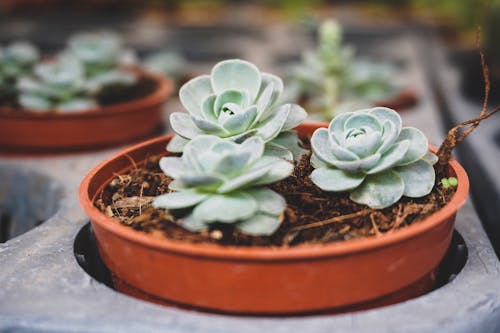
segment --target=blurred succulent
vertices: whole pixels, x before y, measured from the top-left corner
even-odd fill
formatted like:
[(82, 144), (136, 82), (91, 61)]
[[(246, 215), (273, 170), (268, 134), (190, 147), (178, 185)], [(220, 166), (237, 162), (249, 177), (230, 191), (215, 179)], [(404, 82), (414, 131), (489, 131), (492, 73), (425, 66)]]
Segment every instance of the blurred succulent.
[(234, 224), (235, 228), (246, 234), (257, 235), (270, 235), (280, 226), (286, 204), (284, 198), (275, 192), (262, 186), (281, 180), (289, 176), (293, 170), (293, 164), (281, 158), (264, 155), (265, 145), (264, 140), (257, 136), (250, 137), (240, 144), (211, 135), (199, 135), (185, 145), (182, 157), (167, 156), (161, 159), (159, 164), (163, 172), (174, 179), (168, 187), (175, 191), (156, 197), (153, 203), (154, 207), (172, 211), (190, 209), (186, 216), (179, 218), (178, 223), (185, 228), (192, 231), (199, 231), (216, 222)]
[(305, 51), (302, 56), (302, 63), (290, 66), (287, 71), (285, 101), (301, 101), (305, 100), (307, 109), (311, 112), (310, 116), (319, 120), (331, 120), (335, 115), (353, 108), (361, 108), (374, 106), (375, 102), (379, 102), (393, 96), (398, 92), (391, 79), (392, 68), (386, 64), (379, 64), (364, 60), (353, 60), (354, 49), (342, 46), (342, 28), (336, 21), (328, 20), (319, 27), (319, 43), (317, 49)]
[(0, 96), (3, 95), (15, 94), (16, 81), (20, 76), (24, 75), (30, 71), (39, 58), (39, 54), (37, 49), (33, 45), (26, 42), (19, 41), (11, 44), (6, 47), (0, 49)]
[(109, 32), (101, 32), (99, 33), (81, 33), (71, 36), (68, 42), (68, 46), (64, 54), (69, 57), (73, 57), (83, 64), (87, 81), (87, 87), (91, 93), (95, 94), (108, 87), (113, 86), (127, 86), (135, 83), (137, 79), (135, 75), (120, 68), (120, 66), (135, 64), (135, 54), (130, 50), (124, 49), (121, 38), (116, 34)]
[(290, 131), (306, 118), (306, 112), (299, 106), (295, 104), (277, 105), (277, 101), (283, 89), (282, 79), (267, 73), (261, 73), (257, 67), (249, 62), (234, 59), (220, 62), (213, 67), (210, 75), (203, 75), (189, 81), (180, 88), (179, 95), (182, 104), (187, 109), (188, 113), (178, 112), (173, 113), (170, 117), (171, 128), (177, 133), (166, 148), (172, 152), (182, 152), (187, 142), (202, 134), (210, 134), (236, 142), (242, 142), (245, 138), (256, 136), (261, 137), (266, 144), (267, 154), (275, 154), (291, 159), (293, 154), (297, 157), (302, 151), (298, 144), (298, 139), (296, 133)]
[(179, 54), (172, 51), (164, 50), (148, 55), (142, 62), (143, 66), (149, 70), (163, 75), (167, 75), (176, 79), (177, 80), (181, 79), (186, 74), (187, 64), (184, 58)]
[(322, 190), (336, 192), (349, 191), (351, 200), (361, 204), (377, 209), (385, 208), (397, 202), (403, 195), (414, 198), (426, 195), (432, 190), (435, 179), (435, 173), (432, 165), (437, 161), (437, 157), (428, 151), (428, 140), (420, 130), (412, 127), (402, 127), (401, 117), (392, 109), (378, 107), (375, 108), (343, 113), (335, 117), (331, 122), (328, 129), (322, 128), (315, 131), (311, 139), (312, 152), (311, 163), (315, 169), (310, 176), (312, 181)]
[(81, 63), (75, 59), (65, 56), (61, 56), (52, 61), (38, 64), (34, 67), (33, 75), (21, 77), (18, 81), (17, 85), (19, 92), (19, 103), (23, 108), (42, 111), (54, 110), (67, 111), (76, 111), (91, 108), (96, 106), (96, 102), (87, 96), (85, 89), (85, 82), (84, 69)]
[(117, 34), (110, 32), (85, 32), (76, 34), (70, 37), (67, 43), (67, 49), (65, 53), (69, 54), (83, 63), (85, 68), (86, 74), (90, 77), (97, 74), (111, 70), (123, 65), (132, 65), (135, 61), (135, 55), (132, 50), (124, 49), (122, 40)]

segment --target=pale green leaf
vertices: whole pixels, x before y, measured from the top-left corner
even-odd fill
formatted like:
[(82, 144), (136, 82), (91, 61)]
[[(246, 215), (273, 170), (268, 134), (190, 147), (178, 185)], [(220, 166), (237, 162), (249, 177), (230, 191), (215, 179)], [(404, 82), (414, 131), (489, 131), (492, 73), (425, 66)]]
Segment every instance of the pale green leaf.
[(197, 136), (203, 133), (195, 124), (189, 114), (181, 112), (175, 112), (170, 115), (170, 126), (176, 133), (184, 138), (188, 139), (192, 139)]
[(235, 114), (228, 118), (223, 122), (222, 126), (227, 132), (232, 134), (236, 133), (240, 133), (246, 131), (250, 126), (253, 122), (257, 114), (257, 106), (252, 106), (240, 113)]
[(311, 173), (310, 177), (314, 184), (320, 188), (325, 191), (338, 192), (345, 191), (353, 189), (357, 187), (362, 183), (365, 178), (365, 174), (361, 173), (351, 173), (345, 172), (339, 169), (325, 168), (317, 168)]
[(264, 214), (257, 214), (253, 216), (237, 224), (236, 223), (236, 228), (245, 234), (257, 236), (268, 236), (273, 234), (279, 227), (282, 221), (282, 216), (275, 216)]
[(399, 142), (405, 140), (409, 140), (410, 142), (409, 148), (404, 157), (397, 165), (404, 165), (412, 163), (420, 159), (427, 153), (428, 149), (428, 141), (424, 134), (419, 130), (415, 128), (411, 127), (406, 127), (402, 129), (400, 134), (397, 140)]
[(190, 114), (200, 117), (202, 116), (201, 108), (202, 104), (209, 95), (213, 94), (213, 92), (210, 81), (210, 76), (206, 75), (202, 75), (195, 78), (189, 81), (182, 86), (179, 91), (179, 97), (182, 104)]
[(279, 215), (285, 210), (286, 206), (286, 202), (284, 198), (280, 195), (272, 190), (267, 188), (260, 188), (256, 189), (251, 189), (244, 192), (248, 194), (255, 199), (258, 204), (258, 212), (265, 213), (271, 215)]
[(169, 142), (166, 147), (166, 150), (173, 153), (182, 153), (186, 145), (190, 140), (184, 138), (176, 134), (175, 134)]
[(207, 199), (196, 206), (193, 211), (193, 216), (196, 220), (200, 220), (206, 222), (213, 222), (232, 223), (250, 218), (252, 216), (258, 211), (258, 203), (248, 194), (235, 192), (227, 195), (220, 194), (216, 195), (212, 195)]
[(384, 154), (376, 165), (367, 171), (368, 174), (374, 174), (386, 170), (395, 166), (403, 159), (405, 155), (409, 148), (410, 144), (408, 140), (404, 140), (395, 144)]
[(357, 203), (366, 205), (374, 209), (382, 209), (390, 206), (398, 201), (402, 196), (404, 192), (404, 183), (401, 177), (396, 172), (389, 170), (388, 170), (372, 175), (368, 175), (360, 186), (350, 192), (350, 199)]
[(395, 169), (395, 170), (404, 181), (404, 195), (408, 197), (417, 198), (427, 195), (431, 192), (435, 182), (435, 171), (431, 164), (423, 160), (419, 160), (415, 162)]
[(161, 169), (166, 175), (171, 177), (173, 178), (177, 178), (187, 171), (189, 171), (187, 166), (180, 157), (166, 156), (167, 157), (162, 157), (159, 162), (159, 165)]
[(249, 62), (237, 59), (232, 59), (220, 62), (213, 67), (211, 74), (211, 83), (215, 92), (219, 94), (226, 90), (232, 89), (246, 91), (249, 95), (251, 101), (254, 101), (261, 87), (261, 74), (256, 66)]
[(163, 208), (168, 210), (172, 210), (186, 208), (191, 207), (199, 203), (208, 197), (206, 194), (202, 194), (191, 191), (183, 191), (179, 192), (174, 192), (165, 194), (158, 196), (154, 199), (152, 203), (153, 207), (158, 208)]

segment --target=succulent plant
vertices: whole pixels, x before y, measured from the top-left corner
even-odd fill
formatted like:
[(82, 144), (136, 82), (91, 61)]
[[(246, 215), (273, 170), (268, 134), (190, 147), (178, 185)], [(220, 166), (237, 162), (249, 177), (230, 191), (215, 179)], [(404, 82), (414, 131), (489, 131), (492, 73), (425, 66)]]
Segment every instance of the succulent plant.
[(365, 60), (357, 60), (353, 58), (354, 50), (350, 47), (342, 47), (342, 28), (336, 21), (328, 20), (319, 27), (319, 43), (317, 49), (305, 51), (302, 56), (302, 63), (293, 65), (288, 68), (286, 80), (287, 86), (284, 96), (284, 101), (298, 101), (305, 98), (306, 102), (306, 109), (311, 112), (310, 116), (322, 120), (330, 120), (334, 115), (356, 108), (372, 107), (375, 103), (394, 96), (398, 91), (392, 80), (392, 67), (386, 64), (380, 64)]
[(124, 48), (121, 38), (117, 35), (111, 32), (84, 32), (73, 35), (69, 38), (67, 44), (67, 50), (64, 52), (74, 57), (84, 64), (88, 76), (90, 77), (96, 74), (108, 71), (123, 65), (129, 65), (135, 63), (135, 56), (132, 51)]
[(149, 70), (163, 75), (167, 75), (174, 78), (178, 80), (182, 78), (185, 75), (187, 64), (184, 58), (179, 54), (173, 51), (163, 50), (151, 54), (146, 57), (142, 62), (143, 66)]
[(0, 49), (0, 79), (11, 78), (17, 77), (28, 72), (39, 59), (39, 54), (37, 49), (31, 44), (23, 41), (19, 41), (11, 44), (6, 47)]
[(68, 57), (73, 57), (83, 64), (87, 81), (87, 88), (91, 94), (95, 94), (110, 86), (127, 86), (136, 82), (136, 76), (120, 68), (121, 66), (135, 64), (135, 54), (130, 50), (124, 48), (121, 38), (115, 34), (110, 32), (90, 33), (78, 33), (69, 38), (67, 50), (63, 53)]
[(17, 80), (20, 76), (24, 75), (30, 71), (39, 58), (38, 50), (31, 44), (23, 41), (17, 41), (3, 48), (0, 47), (0, 97), (4, 95), (11, 95), (16, 93), (16, 88), (15, 90)]
[(84, 69), (81, 63), (75, 59), (65, 56), (60, 56), (52, 61), (36, 64), (32, 75), (21, 77), (18, 81), (17, 85), (19, 92), (19, 104), (24, 108), (28, 109), (46, 111), (50, 110), (73, 111), (91, 108), (96, 106), (95, 101), (88, 97), (85, 91), (85, 80)]
[(387, 207), (395, 203), (403, 196), (416, 198), (429, 194), (434, 185), (435, 177), (433, 165), (437, 160), (436, 156), (428, 151), (428, 140), (420, 130), (412, 127), (402, 127), (402, 120), (396, 111), (387, 108), (377, 107), (375, 108), (343, 113), (335, 117), (330, 123), (328, 129), (322, 128), (315, 131), (311, 139), (312, 152), (311, 163), (315, 169), (309, 178), (322, 190), (336, 192), (349, 191), (351, 200), (378, 209)]
[(283, 89), (283, 84), (280, 78), (268, 73), (261, 73), (255, 65), (245, 61), (233, 59), (220, 62), (213, 67), (210, 75), (203, 75), (189, 81), (180, 88), (179, 95), (182, 104), (187, 109), (188, 113), (176, 112), (170, 115), (170, 124), (176, 134), (167, 147), (170, 152), (182, 152), (186, 143), (198, 136), (204, 134), (213, 135), (236, 142), (242, 142), (246, 137), (259, 136), (265, 142), (268, 153), (279, 154), (284, 157), (292, 158), (293, 151), (296, 158), (301, 152), (296, 133), (290, 131), (306, 118), (306, 112), (299, 106), (295, 104), (277, 105), (277, 101)]
[(211, 135), (199, 135), (187, 143), (181, 157), (168, 156), (161, 159), (159, 164), (163, 172), (174, 179), (169, 186), (173, 192), (156, 197), (153, 203), (154, 207), (173, 211), (189, 209), (187, 215), (178, 219), (178, 223), (188, 230), (197, 231), (205, 229), (213, 222), (234, 224), (235, 228), (246, 234), (257, 235), (270, 235), (278, 228), (283, 218), (282, 214), (286, 206), (285, 200), (278, 193), (262, 186), (288, 177), (293, 170), (293, 164), (281, 158), (264, 155), (265, 145), (264, 140), (257, 136), (250, 137), (240, 144)]

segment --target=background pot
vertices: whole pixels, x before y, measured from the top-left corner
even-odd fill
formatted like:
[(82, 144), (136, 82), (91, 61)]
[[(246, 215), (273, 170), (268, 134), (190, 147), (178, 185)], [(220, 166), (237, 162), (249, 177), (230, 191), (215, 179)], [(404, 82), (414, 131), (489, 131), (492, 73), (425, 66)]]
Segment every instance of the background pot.
[(165, 101), (172, 91), (173, 83), (164, 77), (136, 69), (139, 78), (153, 80), (156, 84), (156, 89), (144, 97), (134, 100), (79, 112), (65, 113), (28, 112), (23, 110), (0, 110), (0, 150), (8, 152), (42, 152), (65, 151), (101, 147), (125, 143), (135, 139), (143, 138), (161, 127), (163, 106)]
[[(113, 177), (132, 168), (130, 158), (138, 162), (145, 160), (147, 156), (163, 153), (171, 134), (136, 145), (125, 150), (94, 168), (83, 180), (79, 193), (81, 204), (90, 217), (102, 258), (115, 277), (118, 287), (127, 293), (161, 302), (181, 304), (199, 308), (225, 312), (252, 314), (287, 314), (350, 309), (390, 303), (419, 295), (432, 288), (433, 274), (447, 250), (451, 239), (456, 212), (466, 199), (469, 184), (466, 173), (456, 161), (450, 162), (450, 174), (458, 177), (459, 183), (456, 194), (444, 208), (420, 222), (381, 236), (320, 245), (302, 245), (288, 248), (242, 247), (221, 246), (212, 244), (199, 244), (154, 238), (113, 221), (93, 206), (93, 200)], [(316, 128), (328, 125), (323, 123), (310, 123), (297, 127), (300, 135), (311, 135)]]

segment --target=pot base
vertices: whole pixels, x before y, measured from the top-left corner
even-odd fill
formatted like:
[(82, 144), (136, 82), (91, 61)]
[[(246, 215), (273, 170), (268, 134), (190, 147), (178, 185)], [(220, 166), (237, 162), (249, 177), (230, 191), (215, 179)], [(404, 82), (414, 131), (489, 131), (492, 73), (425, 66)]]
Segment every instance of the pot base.
[(278, 312), (280, 313), (266, 312), (262, 313), (258, 312), (239, 312), (215, 310), (210, 308), (198, 307), (187, 304), (184, 304), (165, 299), (149, 294), (130, 285), (113, 274), (112, 279), (115, 290), (132, 297), (157, 304), (165, 306), (182, 308), (188, 310), (243, 316), (294, 316), (328, 314), (337, 314), (367, 310), (379, 307), (391, 305), (401, 302), (426, 294), (435, 288), (437, 277), (437, 269), (426, 275), (414, 283), (397, 291), (373, 300), (361, 303), (338, 308), (326, 309), (321, 309), (309, 311), (291, 312)]

